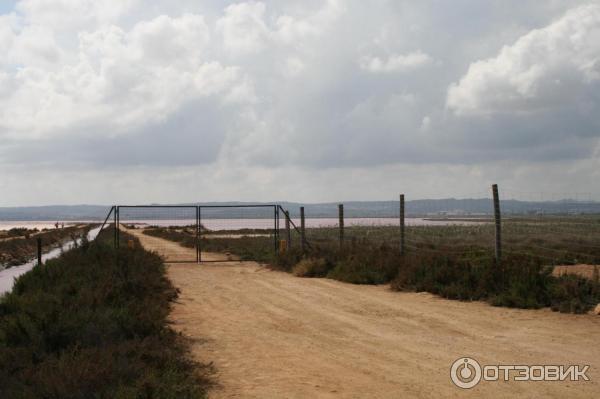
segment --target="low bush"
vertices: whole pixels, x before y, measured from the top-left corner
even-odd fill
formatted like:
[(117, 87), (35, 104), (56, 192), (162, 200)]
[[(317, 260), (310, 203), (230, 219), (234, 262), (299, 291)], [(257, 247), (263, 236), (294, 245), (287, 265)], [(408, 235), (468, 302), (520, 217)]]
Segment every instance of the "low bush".
[(0, 398), (199, 398), (204, 397), (208, 383), (206, 366), (199, 365), (188, 359), (187, 344), (183, 338), (168, 327), (166, 318), (172, 301), (176, 298), (177, 292), (165, 276), (164, 264), (158, 256), (144, 251), (138, 244), (134, 250), (124, 248), (117, 250), (101, 242), (85, 244), (42, 266), (38, 266), (18, 279), (12, 292), (0, 299)]
[(573, 313), (585, 313), (600, 302), (600, 286), (597, 276), (591, 280), (574, 275), (564, 275), (558, 278), (553, 278), (549, 293), (550, 301), (550, 305), (554, 311)]
[(524, 308), (538, 308), (551, 306), (553, 310), (564, 312), (584, 313), (600, 302), (600, 286), (598, 282), (572, 275), (557, 277), (551, 275), (552, 269), (543, 265), (539, 258), (520, 255), (506, 256), (499, 267), (493, 260), (461, 258), (438, 254), (425, 255), (413, 254), (403, 258), (399, 266), (398, 273), (391, 285), (392, 289), (426, 291), (451, 299), (472, 300), (485, 300), (496, 306)]
[(497, 277), (496, 273), (489, 274), (490, 270), (485, 263), (444, 255), (428, 253), (423, 254), (409, 254), (401, 258), (397, 274), (391, 285), (394, 290), (413, 290), (430, 292), (450, 299), (471, 300), (477, 300), (483, 298), (489, 288), (489, 284)]
[(383, 245), (378, 247), (367, 247), (349, 249), (348, 253), (339, 255), (334, 267), (327, 275), (327, 277), (338, 280), (356, 284), (382, 284), (388, 282), (397, 274), (399, 254), (387, 246)]

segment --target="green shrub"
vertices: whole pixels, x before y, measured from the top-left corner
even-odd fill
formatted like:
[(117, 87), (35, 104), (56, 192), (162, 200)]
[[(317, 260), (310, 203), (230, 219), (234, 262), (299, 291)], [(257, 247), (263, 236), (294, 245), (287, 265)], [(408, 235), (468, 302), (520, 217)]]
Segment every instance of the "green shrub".
[(0, 397), (5, 398), (112, 398), (121, 397), (204, 398), (208, 381), (206, 377), (207, 368), (194, 363), (187, 356), (187, 342), (166, 325), (170, 302), (176, 298), (177, 292), (166, 277), (164, 265), (158, 256), (144, 251), (138, 244), (134, 250), (124, 248), (117, 250), (100, 242), (88, 243), (38, 267), (18, 279), (12, 292), (0, 300)]
[(499, 266), (492, 260), (454, 257), (449, 255), (437, 254), (426, 255), (417, 253), (404, 256), (399, 264), (398, 274), (391, 284), (392, 289), (426, 291), (451, 299), (472, 300), (486, 300), (496, 306), (524, 308), (538, 308), (551, 306), (555, 310), (563, 312), (582, 313), (587, 311), (600, 301), (599, 283), (577, 276), (567, 275), (556, 278), (551, 275), (552, 268), (544, 266), (539, 258), (522, 255), (507, 255)]
[(397, 270), (397, 254), (389, 247), (384, 245), (374, 248), (362, 248), (362, 250), (351, 250), (347, 255), (340, 253), (334, 267), (327, 275), (327, 277), (338, 280), (356, 284), (381, 284), (389, 282), (394, 276)]
[(567, 274), (553, 279), (550, 288), (550, 304), (553, 310), (562, 312), (575, 313), (585, 313), (600, 303), (600, 286), (597, 280), (591, 280), (575, 275)]
[(487, 289), (485, 282), (495, 278), (488, 275), (489, 269), (485, 263), (481, 261), (477, 262), (466, 259), (444, 255), (430, 253), (426, 255), (420, 254), (410, 254), (402, 258), (399, 265), (398, 273), (391, 285), (394, 290), (413, 290), (430, 292), (450, 299), (473, 300), (480, 299), (484, 296)]

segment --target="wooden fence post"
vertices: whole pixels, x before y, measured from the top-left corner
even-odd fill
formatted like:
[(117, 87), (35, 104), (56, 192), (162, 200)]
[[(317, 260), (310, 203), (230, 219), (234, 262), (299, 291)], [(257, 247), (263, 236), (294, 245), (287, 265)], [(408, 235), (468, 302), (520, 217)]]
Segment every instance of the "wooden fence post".
[(305, 250), (305, 244), (306, 240), (305, 231), (305, 209), (304, 207), (300, 207), (300, 211), (301, 225), (300, 227), (301, 231), (301, 241), (302, 251), (304, 254)]
[(121, 247), (120, 246), (120, 210), (118, 206), (116, 209), (116, 216), (117, 224), (116, 222), (117, 234), (117, 248)]
[(279, 253), (279, 206), (275, 204), (274, 209), (274, 231), (273, 229), (274, 235), (274, 244), (275, 254), (278, 255)]
[(502, 255), (501, 226), (501, 217), (499, 197), (497, 184), (492, 184), (493, 200), (494, 211), (495, 229), (495, 258), (497, 263), (499, 264), (501, 260)]
[(339, 243), (341, 249), (343, 247), (344, 239), (344, 208), (343, 204), (339, 204), (338, 206), (339, 222)]
[(36, 242), (37, 240), (37, 253), (38, 265), (40, 266), (43, 264), (42, 259), (42, 238), (39, 236), (38, 235)]
[(401, 194), (400, 197), (400, 221), (399, 219), (400, 225), (400, 254), (403, 255), (405, 254), (405, 198), (404, 194)]
[(118, 248), (118, 218), (117, 216), (118, 208), (116, 205), (114, 208), (113, 220), (114, 228), (114, 247), (117, 248)]
[(200, 206), (196, 206), (195, 208), (196, 212), (196, 253), (197, 263), (200, 263), (201, 259), (201, 242), (200, 244), (201, 236), (201, 213), (200, 215), (201, 210)]
[(287, 249), (291, 249), (291, 235), (290, 220), (289, 211), (286, 211), (284, 212), (286, 220), (285, 222), (286, 232), (286, 243)]

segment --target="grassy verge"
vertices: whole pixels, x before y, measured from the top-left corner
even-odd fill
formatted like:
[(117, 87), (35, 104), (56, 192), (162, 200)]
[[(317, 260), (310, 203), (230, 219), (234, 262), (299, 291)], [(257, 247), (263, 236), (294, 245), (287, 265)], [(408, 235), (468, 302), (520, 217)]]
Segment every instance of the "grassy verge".
[(552, 268), (545, 265), (539, 258), (523, 255), (512, 255), (504, 257), (499, 266), (493, 260), (451, 256), (438, 254), (420, 255), (412, 254), (401, 258), (397, 274), (391, 285), (394, 290), (405, 290), (426, 291), (449, 299), (470, 300), (484, 300), (496, 306), (502, 306), (524, 308), (535, 308), (550, 307), (555, 311), (575, 313), (584, 313), (600, 303), (600, 285), (597, 274), (592, 280), (573, 275), (557, 277), (551, 275)]
[(19, 227), (15, 227), (8, 230), (0, 230), (0, 240), (20, 237), (27, 237), (37, 233), (39, 233), (39, 229), (35, 228), (32, 229)]
[(116, 250), (100, 240), (94, 243), (86, 243), (41, 267), (36, 267), (17, 281), (12, 292), (0, 300), (0, 398), (203, 398), (208, 384), (207, 367), (193, 363), (187, 356), (187, 344), (182, 337), (168, 327), (167, 320), (170, 304), (178, 294), (166, 278), (164, 265), (159, 257), (145, 251), (138, 245), (135, 250), (123, 249)]
[[(417, 237), (404, 257), (399, 254), (397, 243), (397, 227), (352, 227), (348, 229), (348, 238), (343, 250), (335, 240), (336, 231), (332, 229), (310, 229), (308, 233), (312, 249), (303, 255), (297, 245), (282, 255), (274, 256), (270, 238), (246, 237), (235, 239), (207, 239), (202, 241), (203, 250), (237, 254), (243, 259), (252, 259), (268, 263), (274, 268), (290, 272), (302, 277), (325, 277), (355, 284), (379, 284), (390, 283), (393, 290), (426, 291), (449, 299), (486, 301), (497, 306), (528, 308), (551, 307), (554, 311), (583, 313), (600, 303), (600, 285), (597, 274), (592, 280), (572, 275), (557, 277), (551, 275), (552, 265), (574, 263), (573, 255), (589, 247), (588, 236), (582, 236), (579, 241), (567, 240), (563, 243), (548, 230), (552, 225), (548, 224), (537, 230), (538, 236), (522, 225), (517, 229), (513, 226), (506, 229), (513, 234), (508, 243), (513, 242), (517, 230), (528, 237), (515, 251), (507, 251), (501, 265), (496, 265), (488, 243), (494, 238), (489, 226), (445, 226), (413, 228), (412, 235)], [(176, 230), (156, 229), (145, 233), (195, 247), (195, 237)], [(591, 261), (600, 260), (594, 251), (588, 252)], [(552, 258), (543, 249), (553, 248), (557, 251)], [(574, 232), (568, 231), (563, 237), (571, 237)], [(595, 222), (589, 225), (596, 228)]]
[(23, 264), (32, 259), (36, 256), (37, 248), (37, 237), (41, 238), (44, 250), (53, 248), (68, 240), (73, 240), (87, 234), (91, 226), (81, 227), (73, 226), (60, 229), (43, 231), (35, 234), (35, 235), (27, 233), (20, 237), (0, 241), (0, 266), (10, 267)]
[(479, 256), (477, 252), (460, 254), (411, 251), (405, 256), (399, 255), (397, 249), (384, 245), (376, 246), (360, 244), (343, 251), (329, 247), (319, 247), (305, 258), (298, 258), (297, 254), (289, 253), (278, 262), (278, 267), (302, 277), (325, 277), (356, 284), (380, 284), (390, 282), (392, 290), (405, 291), (429, 292), (449, 299), (486, 301), (495, 306), (526, 308), (550, 307), (556, 311), (571, 313), (586, 313), (600, 302), (600, 285), (597, 272), (592, 280), (575, 275), (551, 276), (552, 267), (547, 265), (539, 257), (523, 255), (506, 255), (498, 266), (492, 258)]

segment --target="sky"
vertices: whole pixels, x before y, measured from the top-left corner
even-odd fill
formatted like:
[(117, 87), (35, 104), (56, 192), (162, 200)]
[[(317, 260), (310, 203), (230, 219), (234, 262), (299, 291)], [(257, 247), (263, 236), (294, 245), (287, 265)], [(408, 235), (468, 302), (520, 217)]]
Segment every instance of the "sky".
[(583, 193), (600, 201), (600, 1), (565, 0), (426, 0), (228, 1), (113, 0), (0, 0), (0, 206), (67, 204), (158, 203), (200, 201), (286, 201), (311, 202), (396, 199), (401, 192), (409, 198), (465, 198), (488, 192), (492, 182), (511, 192)]

